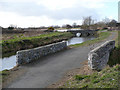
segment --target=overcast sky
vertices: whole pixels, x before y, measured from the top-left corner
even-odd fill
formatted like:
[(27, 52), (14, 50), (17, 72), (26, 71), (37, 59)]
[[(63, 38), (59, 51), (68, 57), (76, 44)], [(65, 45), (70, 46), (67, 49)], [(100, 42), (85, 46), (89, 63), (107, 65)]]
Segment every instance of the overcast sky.
[(111, 19), (118, 19), (118, 1), (120, 0), (0, 0), (0, 26), (5, 27), (11, 26), (9, 25), (11, 24), (16, 25), (19, 27), (26, 27), (37, 26), (35, 27), (44, 26), (56, 25), (71, 24), (71, 26), (74, 22), (78, 24), (81, 24), (82, 20), (82, 18), (88, 16), (92, 16), (97, 21), (101, 20), (106, 17), (110, 18)]

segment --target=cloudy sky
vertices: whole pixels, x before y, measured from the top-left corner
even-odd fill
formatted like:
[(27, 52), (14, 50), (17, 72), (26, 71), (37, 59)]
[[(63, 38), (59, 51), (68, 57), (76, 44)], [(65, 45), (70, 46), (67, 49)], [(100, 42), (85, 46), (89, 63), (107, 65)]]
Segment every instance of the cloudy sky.
[(88, 16), (92, 16), (97, 21), (101, 20), (106, 17), (110, 18), (111, 19), (118, 19), (118, 1), (120, 0), (0, 0), (0, 26), (7, 27), (12, 24), (15, 25), (17, 25), (19, 27), (26, 27), (37, 26), (35, 27), (44, 26), (57, 25), (70, 24), (72, 25), (75, 21), (77, 24), (81, 24), (82, 20), (82, 18)]

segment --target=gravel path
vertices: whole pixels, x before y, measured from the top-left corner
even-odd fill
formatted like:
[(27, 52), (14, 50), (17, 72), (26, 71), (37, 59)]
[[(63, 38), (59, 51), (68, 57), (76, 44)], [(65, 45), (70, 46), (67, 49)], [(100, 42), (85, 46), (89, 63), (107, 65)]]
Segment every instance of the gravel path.
[(45, 57), (44, 57), (37, 61), (26, 65), (24, 66), (19, 67), (22, 68), (26, 71), (23, 75), (18, 78), (13, 82), (6, 87), (10, 88), (42, 88), (46, 87), (51, 84), (56, 82), (62, 78), (67, 71), (72, 69), (79, 68), (83, 65), (81, 63), (87, 60), (88, 53), (91, 51), (89, 50), (91, 50), (105, 42), (105, 41), (114, 39), (116, 37), (117, 33), (115, 32), (113, 32), (111, 36), (103, 41), (96, 44), (85, 47), (83, 46), (84, 47), (73, 48), (65, 50), (62, 51), (54, 54), (49, 55)]

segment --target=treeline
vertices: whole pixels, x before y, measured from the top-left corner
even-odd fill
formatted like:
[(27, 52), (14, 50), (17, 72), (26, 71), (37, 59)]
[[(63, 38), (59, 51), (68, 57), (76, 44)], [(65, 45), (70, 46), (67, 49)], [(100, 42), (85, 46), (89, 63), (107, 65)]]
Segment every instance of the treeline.
[(36, 27), (31, 27), (25, 28), (17, 27), (17, 25), (11, 25), (7, 28), (5, 29), (12, 30), (52, 30), (61, 28), (66, 29), (77, 28), (86, 30), (90, 30), (103, 29), (117, 29), (115, 28), (119, 26), (120, 28), (120, 22), (119, 24), (116, 20), (112, 19), (106, 18), (102, 19), (104, 20), (98, 21), (91, 16), (86, 16), (88, 17), (83, 17), (82, 20), (81, 25), (74, 22), (72, 25), (68, 24), (64, 24), (61, 26), (57, 25), (47, 26), (49, 27), (44, 26)]
[(99, 29), (111, 29), (109, 30), (114, 29), (115, 29), (120, 26), (120, 22), (119, 24), (116, 20), (112, 19), (111, 21), (109, 18), (106, 18), (101, 21), (98, 21), (98, 22), (90, 16), (86, 17), (84, 17), (83, 20), (81, 27), (82, 29), (86, 30), (90, 30), (90, 29), (94, 30)]

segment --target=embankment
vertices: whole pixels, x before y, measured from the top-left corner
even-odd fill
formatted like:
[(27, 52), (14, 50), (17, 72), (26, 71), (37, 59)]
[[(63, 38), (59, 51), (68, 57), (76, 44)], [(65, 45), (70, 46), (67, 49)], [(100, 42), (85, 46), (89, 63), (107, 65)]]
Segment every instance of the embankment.
[(73, 34), (66, 32), (62, 33), (58, 32), (51, 32), (53, 33), (43, 34), (39, 36), (27, 37), (18, 38), (14, 39), (4, 40), (0, 43), (2, 46), (2, 54), (10, 53), (11, 52), (15, 52), (21, 50), (29, 49), (45, 45), (57, 42), (68, 39), (74, 36), (73, 35)]

